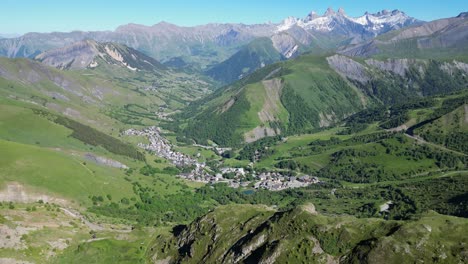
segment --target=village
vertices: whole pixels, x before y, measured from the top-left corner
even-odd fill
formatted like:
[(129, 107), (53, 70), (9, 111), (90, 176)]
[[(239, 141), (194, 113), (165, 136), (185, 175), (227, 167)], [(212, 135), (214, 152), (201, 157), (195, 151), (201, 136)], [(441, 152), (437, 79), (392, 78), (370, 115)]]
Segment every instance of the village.
[[(211, 184), (218, 183), (225, 183), (234, 188), (245, 187), (251, 187), (257, 189), (265, 189), (273, 191), (277, 191), (292, 188), (298, 188), (320, 183), (319, 178), (307, 175), (299, 176), (286, 176), (279, 172), (265, 172), (257, 173), (252, 170), (247, 170), (243, 168), (231, 168), (229, 167), (221, 168), (216, 172), (204, 163), (183, 153), (175, 151), (170, 141), (162, 136), (160, 128), (153, 126), (142, 130), (132, 129), (125, 130), (122, 134), (128, 136), (143, 136), (147, 138), (149, 142), (148, 144), (138, 143), (138, 147), (142, 148), (154, 154), (159, 157), (166, 159), (179, 168), (184, 167), (189, 167), (193, 169), (189, 172), (181, 173), (179, 177), (186, 180)], [(225, 150), (220, 148), (221, 152)]]

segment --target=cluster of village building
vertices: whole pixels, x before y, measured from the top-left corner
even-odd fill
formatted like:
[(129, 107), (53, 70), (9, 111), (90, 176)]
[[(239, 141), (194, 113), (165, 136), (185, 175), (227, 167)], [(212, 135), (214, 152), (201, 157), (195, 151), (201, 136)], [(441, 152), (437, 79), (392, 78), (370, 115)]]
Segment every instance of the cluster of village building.
[(147, 137), (149, 144), (139, 143), (138, 146), (159, 156), (168, 160), (178, 167), (193, 167), (190, 172), (180, 174), (179, 177), (187, 180), (208, 183), (220, 183), (224, 182), (234, 188), (250, 186), (257, 189), (280, 190), (291, 188), (297, 188), (319, 183), (318, 178), (306, 175), (298, 177), (292, 176), (286, 176), (279, 172), (263, 172), (258, 174), (254, 171), (247, 172), (244, 168), (229, 168), (231, 167), (222, 168), (216, 173), (204, 163), (188, 155), (173, 150), (172, 144), (161, 135), (161, 130), (157, 127), (153, 126), (142, 130), (130, 129), (123, 132), (124, 135), (131, 136), (142, 136)]
[(187, 155), (173, 150), (171, 143), (161, 135), (161, 130), (157, 127), (153, 126), (143, 129), (144, 130), (129, 129), (123, 132), (124, 135), (131, 136), (143, 136), (147, 138), (149, 142), (148, 144), (138, 143), (138, 146), (148, 151), (152, 152), (156, 155), (163, 158), (167, 159), (175, 165), (179, 167), (185, 167), (194, 165), (199, 166), (205, 165), (200, 163), (195, 159)]

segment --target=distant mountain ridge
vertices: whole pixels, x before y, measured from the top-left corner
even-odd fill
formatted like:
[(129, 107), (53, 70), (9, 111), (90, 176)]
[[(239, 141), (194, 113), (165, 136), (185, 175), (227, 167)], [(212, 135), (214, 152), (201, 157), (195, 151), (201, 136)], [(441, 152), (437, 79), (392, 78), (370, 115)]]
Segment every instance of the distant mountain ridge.
[(391, 30), (399, 29), (414, 24), (421, 23), (423, 22), (407, 15), (403, 12), (398, 10), (389, 11), (387, 10), (383, 10), (375, 14), (371, 14), (367, 12), (362, 16), (355, 18), (348, 16), (342, 8), (341, 8), (336, 12), (329, 7), (322, 17), (315, 12), (311, 12), (307, 17), (301, 19), (290, 17), (282, 21), (282, 23), (278, 25), (277, 30), (279, 32), (286, 31), (294, 27), (299, 27), (307, 31), (329, 33), (341, 35), (346, 35), (352, 38), (352, 42), (360, 41), (367, 38), (374, 37), (380, 34), (385, 33)]
[[(162, 62), (170, 61), (176, 58), (179, 64), (189, 63), (199, 68), (209, 67), (227, 59), (238, 51), (245, 45), (257, 38), (268, 37), (272, 39), (274, 48), (286, 58), (297, 56), (299, 46), (318, 46), (324, 48), (334, 48), (343, 43), (350, 43), (370, 38), (388, 31), (412, 24), (420, 21), (407, 16), (403, 12), (397, 11), (389, 12), (385, 11), (375, 14), (368, 14), (356, 19), (346, 16), (341, 8), (337, 13), (329, 9), (323, 17), (312, 13), (304, 19), (289, 18), (278, 24), (269, 23), (249, 25), (241, 24), (212, 24), (190, 27), (183, 27), (164, 22), (149, 26), (129, 24), (118, 27), (115, 31), (96, 31), (90, 32), (76, 31), (65, 33), (61, 32), (45, 33), (28, 33), (20, 37), (0, 40), (0, 56), (33, 58), (44, 51), (63, 47), (79, 41), (90, 39), (100, 42), (112, 42), (122, 44), (142, 52)], [(377, 24), (379, 28), (374, 28)]]
[(446, 57), (450, 58), (455, 56), (467, 54), (468, 50), (468, 12), (464, 12), (456, 17), (441, 19), (395, 31), (384, 34), (372, 40), (343, 48), (338, 51), (341, 53), (350, 56), (368, 57), (373, 56), (400, 57), (418, 58), (421, 57), (439, 57), (443, 58)]
[[(355, 18), (347, 16), (344, 10), (340, 8), (337, 13), (330, 7), (323, 16), (319, 16), (316, 12), (312, 12), (303, 19), (291, 17), (287, 18), (277, 25), (274, 33), (270, 36), (271, 42), (265, 41), (261, 42), (254, 40), (228, 59), (210, 68), (206, 73), (210, 76), (225, 83), (229, 83), (241, 78), (259, 68), (276, 61), (293, 58), (304, 52), (308, 51), (317, 54), (328, 51), (332, 51), (340, 45), (352, 43), (361, 43), (361, 42), (390, 31), (400, 29), (409, 25), (416, 25), (424, 22), (413, 18), (398, 10), (390, 11), (386, 10), (373, 14), (366, 12), (363, 16)], [(257, 65), (252, 65), (252, 60), (242, 60), (239, 58), (251, 57)]]
[(75, 69), (96, 68), (102, 63), (121, 66), (133, 71), (142, 70), (149, 71), (164, 70), (166, 67), (156, 60), (138, 51), (123, 45), (112, 43), (99, 43), (93, 40), (83, 40), (67, 46), (47, 51), (36, 56), (35, 59), (50, 66), (62, 69)]

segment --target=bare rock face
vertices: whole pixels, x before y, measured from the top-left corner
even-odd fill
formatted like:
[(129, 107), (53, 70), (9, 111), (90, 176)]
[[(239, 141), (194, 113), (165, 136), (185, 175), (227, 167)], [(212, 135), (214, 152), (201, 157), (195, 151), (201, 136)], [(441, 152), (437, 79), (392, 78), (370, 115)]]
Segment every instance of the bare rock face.
[(99, 43), (93, 40), (83, 40), (67, 46), (47, 51), (36, 56), (35, 59), (47, 65), (61, 69), (76, 69), (95, 68), (102, 64), (116, 65), (128, 68), (130, 70), (134, 71), (141, 70), (152, 71), (165, 69), (165, 67), (154, 59), (126, 46), (113, 43)]
[(93, 62), (95, 58), (99, 53), (96, 42), (91, 40), (86, 40), (77, 42), (63, 48), (56, 49), (39, 54), (35, 59), (50, 66), (55, 67), (61, 69), (82, 69), (86, 68)]
[(414, 64), (419, 60), (409, 59), (390, 59), (383, 61), (373, 59), (369, 59), (365, 61), (366, 63), (367, 64), (377, 68), (383, 71), (391, 72), (395, 74), (397, 74), (403, 77), (405, 76), (406, 72), (409, 68), (409, 67)]
[(271, 37), (271, 39), (273, 43), (274, 48), (279, 52), (286, 58), (290, 58), (294, 57), (298, 55), (298, 49), (299, 47), (297, 43), (296, 45), (296, 40), (288, 34), (283, 33), (281, 34), (277, 34)]
[(466, 73), (464, 74), (468, 74), (468, 64), (454, 60), (453, 62), (449, 63), (450, 62), (445, 62), (445, 63), (441, 65), (441, 69), (450, 74), (451, 75), (453, 75), (456, 71), (461, 70), (459, 71)]
[(96, 156), (90, 153), (86, 153), (88, 154), (85, 154), (85, 158), (100, 165), (117, 168), (128, 169), (128, 166), (117, 161), (104, 157)]
[(358, 81), (364, 83), (370, 80), (370, 79), (367, 75), (365, 67), (361, 64), (352, 59), (342, 55), (335, 55), (327, 58), (327, 60), (331, 68), (332, 68), (336, 71), (341, 75), (350, 79)]
[(8, 202), (29, 203), (33, 203), (41, 200), (45, 202), (61, 204), (61, 205), (65, 205), (69, 202), (64, 199), (52, 196), (48, 194), (40, 193), (28, 190), (25, 186), (17, 182), (9, 182), (3, 190), (0, 190), (0, 202)]

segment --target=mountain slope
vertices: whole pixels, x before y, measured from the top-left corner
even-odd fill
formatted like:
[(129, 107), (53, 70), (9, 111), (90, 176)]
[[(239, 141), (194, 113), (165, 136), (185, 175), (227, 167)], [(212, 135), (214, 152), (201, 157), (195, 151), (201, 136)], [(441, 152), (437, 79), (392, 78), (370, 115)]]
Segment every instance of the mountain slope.
[(313, 56), (303, 56), (294, 60), (275, 64), (265, 67), (240, 81), (219, 90), (205, 99), (192, 105), (185, 113), (190, 120), (185, 132), (187, 136), (201, 142), (210, 139), (221, 145), (236, 145), (246, 141), (251, 142), (267, 136), (291, 133), (295, 133), (309, 129), (326, 126), (362, 108), (364, 103), (361, 99), (360, 92), (345, 81), (327, 65), (325, 58)]
[[(241, 76), (245, 76), (245, 72), (249, 73), (265, 64), (268, 64), (280, 60), (275, 53), (280, 53), (284, 59), (288, 59), (296, 57), (305, 52), (316, 54), (321, 54), (332, 51), (341, 45), (360, 42), (390, 31), (402, 28), (411, 25), (423, 23), (408, 16), (403, 12), (396, 10), (391, 12), (385, 10), (376, 14), (372, 14), (366, 13), (363, 17), (354, 18), (347, 16), (342, 8), (336, 13), (330, 8), (322, 17), (313, 12), (303, 19), (290, 17), (278, 24), (275, 32), (269, 37), (273, 44), (273, 48), (266, 38), (261, 41), (257, 40), (244, 47), (238, 52), (225, 61), (214, 66), (205, 73), (224, 83), (230, 83)], [(261, 43), (263, 47), (262, 50), (258, 47)], [(275, 59), (273, 59), (271, 54), (275, 54)], [(250, 57), (250, 61), (246, 59)]]
[(102, 63), (113, 65), (120, 65), (134, 71), (138, 70), (153, 71), (160, 71), (166, 68), (156, 60), (140, 52), (126, 46), (112, 43), (98, 43), (92, 40), (85, 40), (60, 48), (47, 51), (36, 56), (35, 59), (47, 65), (61, 69), (75, 69), (96, 68)]
[(168, 263), (319, 263), (394, 263), (402, 261), (406, 262), (416, 260), (432, 262), (437, 258), (449, 263), (463, 262), (467, 260), (466, 251), (460, 247), (452, 245), (466, 243), (467, 239), (462, 234), (467, 227), (467, 222), (460, 218), (439, 215), (433, 212), (427, 213), (418, 220), (405, 222), (397, 221), (388, 221), (370, 218), (362, 219), (346, 216), (326, 216), (318, 214), (312, 204), (307, 204), (289, 211), (277, 212), (264, 207), (247, 205), (231, 205), (220, 207), (195, 221), (181, 230), (175, 230), (174, 235), (167, 241), (162, 241), (162, 238), (156, 239), (153, 252), (148, 252), (148, 257), (155, 261), (162, 261)]
[(283, 59), (283, 57), (275, 48), (272, 41), (268, 38), (260, 38), (251, 42), (236, 53), (227, 60), (218, 64), (206, 71), (207, 75), (217, 80), (225, 83), (229, 83), (242, 78), (253, 72), (255, 70)]
[(403, 102), (410, 97), (428, 96), (447, 93), (468, 88), (466, 81), (468, 77), (468, 64), (457, 61), (448, 62), (429, 59), (408, 59), (404, 58), (388, 59), (368, 59), (364, 61), (340, 55), (335, 55), (327, 58), (330, 66), (343, 77), (350, 81), (362, 90), (365, 95), (373, 97), (382, 103), (387, 104), (391, 104)]
[(329, 126), (366, 107), (383, 104), (387, 105), (403, 102), (409, 98), (448, 93), (467, 88), (468, 66), (464, 63), (455, 61), (450, 63), (431, 60), (419, 60), (399, 59), (379, 60), (371, 59), (363, 61), (341, 55), (325, 56), (303, 55), (296, 59), (270, 65), (231, 85), (223, 88), (201, 101), (195, 103), (185, 110), (185, 116), (188, 120), (188, 126), (183, 130), (186, 136), (200, 142), (211, 140), (222, 145), (238, 145), (243, 142), (251, 142), (267, 136), (294, 134)]
[(468, 51), (468, 13), (461, 13), (458, 17), (436, 20), (428, 23), (399, 30), (382, 35), (373, 40), (363, 43), (341, 49), (340, 53), (351, 56), (369, 57), (370, 56), (393, 57), (418, 58), (442, 58), (440, 59), (460, 58), (466, 60), (466, 55)]

